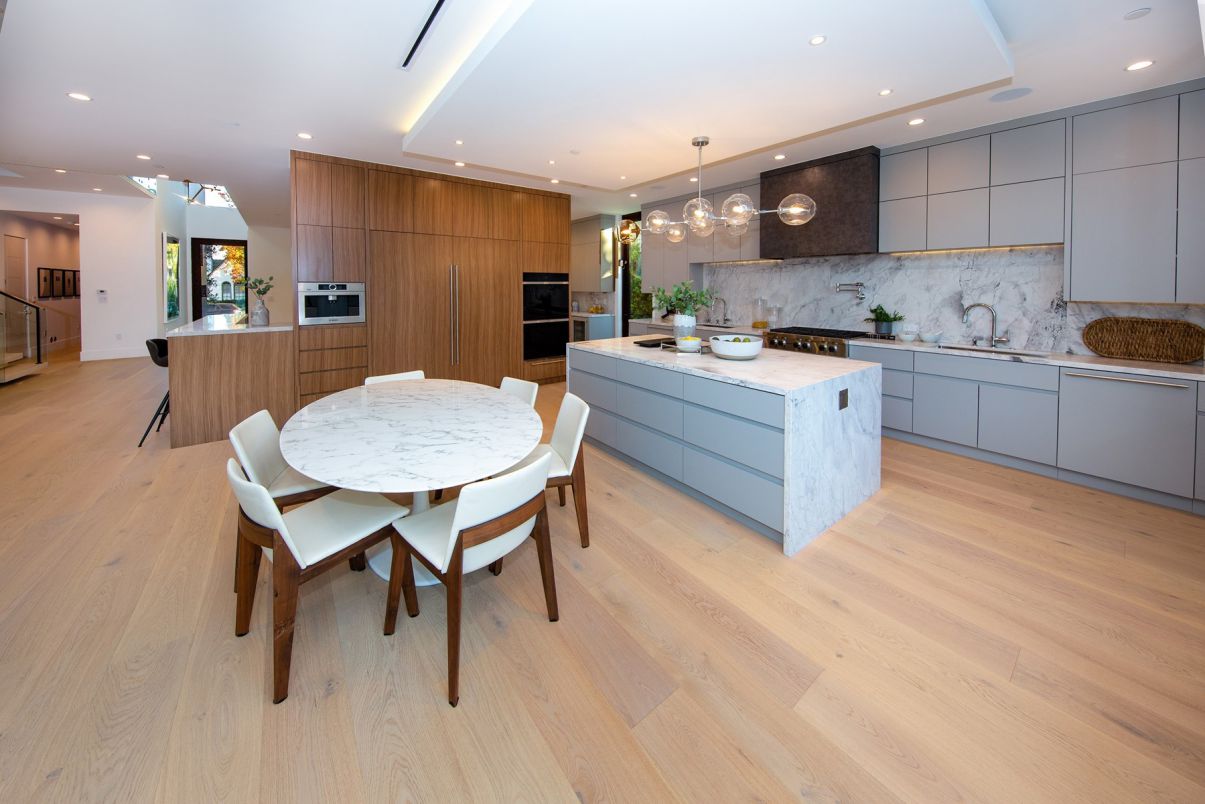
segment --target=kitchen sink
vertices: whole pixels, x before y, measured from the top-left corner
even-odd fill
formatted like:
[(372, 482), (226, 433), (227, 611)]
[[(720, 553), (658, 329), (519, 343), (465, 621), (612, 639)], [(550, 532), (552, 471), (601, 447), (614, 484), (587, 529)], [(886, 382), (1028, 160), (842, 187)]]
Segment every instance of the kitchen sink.
[(730, 323), (706, 322), (702, 322), (697, 325), (706, 328), (723, 328), (725, 329), (736, 328), (737, 325)]
[(1020, 350), (1004, 347), (994, 347), (973, 345), (953, 344), (937, 344), (937, 348), (942, 349), (969, 351), (991, 354), (1024, 356), (1039, 357), (1049, 357), (1049, 353), (1041, 352)]

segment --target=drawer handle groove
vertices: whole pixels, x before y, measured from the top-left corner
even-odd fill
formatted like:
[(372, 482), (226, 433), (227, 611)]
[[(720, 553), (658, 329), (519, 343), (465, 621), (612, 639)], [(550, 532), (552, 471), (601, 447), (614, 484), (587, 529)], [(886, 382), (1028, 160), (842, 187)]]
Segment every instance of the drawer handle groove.
[(1099, 375), (1075, 372), (1065, 372), (1064, 376), (1085, 378), (1089, 379), (1104, 380), (1127, 383), (1149, 385), (1187, 390), (1190, 386), (1174, 383), (1151, 380), (1143, 380), (1127, 378), (1123, 378)]

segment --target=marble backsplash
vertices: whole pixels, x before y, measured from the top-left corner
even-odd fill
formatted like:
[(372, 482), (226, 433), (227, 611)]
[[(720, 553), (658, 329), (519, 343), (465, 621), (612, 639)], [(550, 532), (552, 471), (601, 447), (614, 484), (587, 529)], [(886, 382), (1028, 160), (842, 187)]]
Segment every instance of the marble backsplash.
[[(889, 310), (897, 310), (923, 331), (943, 331), (942, 341), (963, 342), (990, 332), (986, 311), (973, 311), (969, 325), (961, 323), (964, 306), (978, 302), (990, 304), (997, 310), (999, 333), (1008, 332), (1012, 348), (1090, 355), (1080, 336), (1088, 322), (1104, 316), (1133, 316), (1184, 319), (1205, 327), (1205, 305), (1067, 303), (1063, 298), (1064, 250), (1062, 246), (1037, 247), (902, 254), (871, 254), (789, 260), (777, 265), (705, 266), (704, 285), (713, 289), (728, 303), (728, 317), (742, 324), (751, 321), (753, 300), (760, 296), (783, 308), (783, 324), (831, 328), (869, 330), (872, 326), (864, 322), (869, 308), (880, 303)], [(852, 292), (835, 292), (836, 283), (865, 282), (866, 299), (860, 302)]]

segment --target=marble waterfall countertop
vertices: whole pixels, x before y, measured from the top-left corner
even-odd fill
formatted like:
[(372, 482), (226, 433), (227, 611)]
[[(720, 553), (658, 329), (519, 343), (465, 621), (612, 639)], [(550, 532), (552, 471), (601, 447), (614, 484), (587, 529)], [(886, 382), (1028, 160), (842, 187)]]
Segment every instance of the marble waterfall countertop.
[(166, 332), (166, 337), (198, 336), (220, 334), (278, 332), (292, 331), (295, 326), (291, 323), (263, 326), (253, 326), (248, 323), (246, 314), (228, 314), (210, 315), (182, 325)]
[(1205, 381), (1205, 366), (1200, 362), (1189, 364), (1177, 364), (1101, 357), (1093, 355), (1076, 355), (1061, 353), (1018, 353), (1005, 348), (992, 351), (950, 348), (956, 344), (937, 345), (918, 341), (908, 342), (867, 339), (857, 339), (849, 342), (855, 346), (922, 352), (1044, 365), (1051, 365), (1088, 370), (1112, 371), (1192, 381)]
[(635, 344), (648, 336), (631, 337), (570, 343), (568, 349), (591, 352), (786, 396), (797, 390), (878, 367), (875, 363), (765, 349), (754, 360), (740, 361), (723, 359), (710, 354), (673, 352), (668, 350), (642, 347)]

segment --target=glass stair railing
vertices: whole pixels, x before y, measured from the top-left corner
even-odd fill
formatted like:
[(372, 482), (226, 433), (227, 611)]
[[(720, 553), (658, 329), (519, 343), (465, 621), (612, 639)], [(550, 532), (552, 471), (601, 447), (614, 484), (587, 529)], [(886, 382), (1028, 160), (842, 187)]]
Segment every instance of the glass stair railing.
[(6, 383), (24, 376), (40, 372), (46, 364), (45, 310), (40, 306), (0, 290), (0, 383)]

